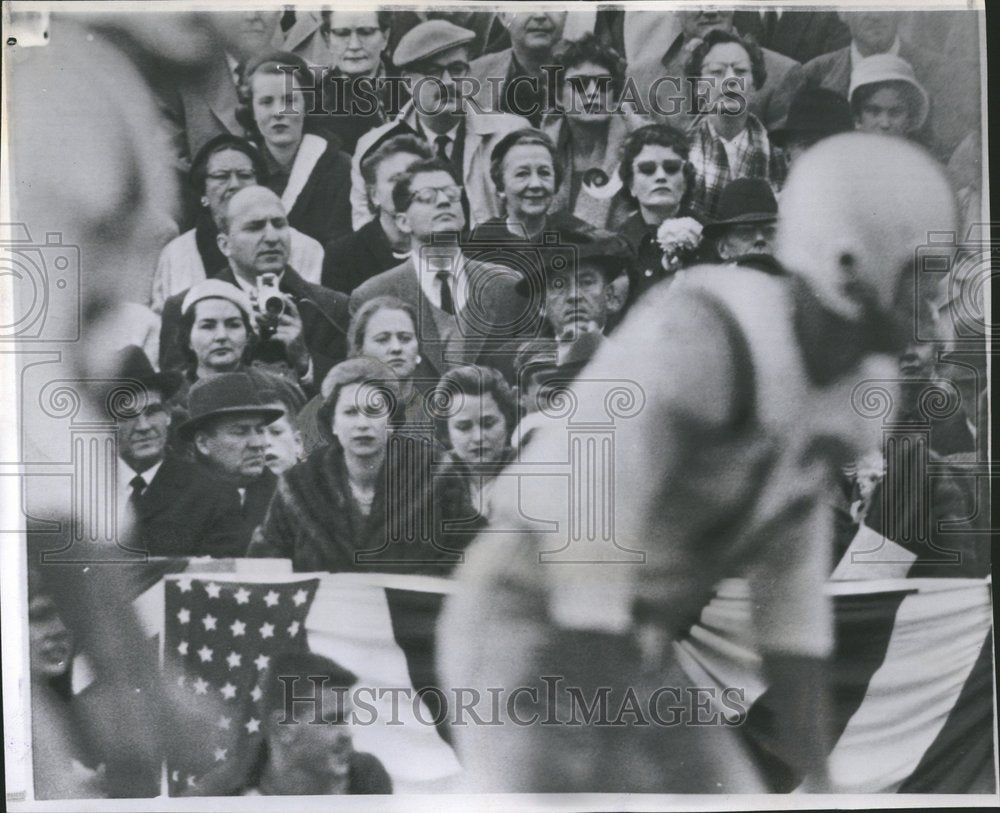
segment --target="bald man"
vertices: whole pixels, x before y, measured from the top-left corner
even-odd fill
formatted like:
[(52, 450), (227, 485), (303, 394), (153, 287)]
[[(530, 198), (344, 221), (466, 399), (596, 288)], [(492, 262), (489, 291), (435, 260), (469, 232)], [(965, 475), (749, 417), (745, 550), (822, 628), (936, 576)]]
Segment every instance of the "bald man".
[[(741, 735), (738, 699), (752, 694), (753, 686), (729, 686), (729, 700), (694, 696), (709, 678), (684, 670), (673, 646), (696, 620), (722, 577), (743, 576), (748, 581), (752, 620), (746, 639), (733, 642), (756, 649), (773, 704), (757, 744), (771, 765), (784, 763), (793, 789), (825, 790), (829, 729), (825, 682), (832, 645), (832, 618), (822, 589), (831, 567), (836, 474), (844, 463), (880, 443), (882, 417), (864, 417), (851, 396), (860, 381), (896, 379), (896, 359), (913, 331), (916, 251), (930, 232), (954, 229), (955, 209), (947, 180), (933, 159), (911, 144), (877, 135), (851, 133), (824, 140), (797, 160), (783, 192), (776, 250), (789, 275), (776, 277), (750, 268), (703, 266), (641, 301), (574, 383), (573, 402), (599, 382), (628, 380), (642, 387), (642, 407), (614, 422), (614, 461), (581, 476), (585, 482), (540, 484), (536, 471), (566, 458), (567, 432), (554, 421), (544, 427), (497, 481), (490, 529), (469, 548), (456, 590), (442, 617), (439, 651), (446, 685), (508, 691), (506, 725), (454, 728), (474, 789), (521, 792), (741, 793), (770, 791)], [(613, 521), (612, 541), (573, 535), (571, 495), (588, 488), (589, 529)], [(575, 726), (546, 722), (571, 716), (575, 691), (593, 712)], [(514, 476), (522, 462), (533, 478), (528, 489)], [(594, 707), (601, 691), (608, 693), (604, 716)]]
[[(329, 368), (347, 356), (346, 335), (349, 321), (347, 296), (304, 280), (289, 264), (290, 230), (284, 206), (276, 194), (263, 186), (249, 186), (238, 191), (228, 202), (217, 239), (220, 250), (228, 261), (228, 267), (218, 274), (217, 278), (236, 285), (248, 295), (254, 306), (257, 331), (268, 341), (256, 351), (261, 360), (286, 362), (307, 387), (319, 385)], [(185, 291), (168, 299), (164, 307), (161, 331), (161, 367), (165, 369), (182, 368), (185, 362), (176, 338)], [(281, 314), (267, 314), (257, 300), (263, 275), (271, 275), (284, 301)]]

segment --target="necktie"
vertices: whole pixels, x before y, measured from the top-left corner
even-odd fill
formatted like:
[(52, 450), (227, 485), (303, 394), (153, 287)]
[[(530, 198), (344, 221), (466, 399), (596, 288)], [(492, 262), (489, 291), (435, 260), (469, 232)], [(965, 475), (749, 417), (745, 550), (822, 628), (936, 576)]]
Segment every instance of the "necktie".
[(147, 486), (147, 483), (141, 475), (137, 475), (129, 481), (131, 492), (129, 498), (129, 503), (134, 507), (138, 506), (138, 502)]
[(437, 271), (436, 277), (439, 281), (440, 285), (441, 303), (441, 309), (450, 315), (454, 315), (455, 311), (454, 306), (450, 283), (450, 273), (446, 270)]
[(447, 149), (451, 140), (448, 135), (440, 135), (435, 138), (436, 152), (436, 157), (446, 161), (450, 159)]

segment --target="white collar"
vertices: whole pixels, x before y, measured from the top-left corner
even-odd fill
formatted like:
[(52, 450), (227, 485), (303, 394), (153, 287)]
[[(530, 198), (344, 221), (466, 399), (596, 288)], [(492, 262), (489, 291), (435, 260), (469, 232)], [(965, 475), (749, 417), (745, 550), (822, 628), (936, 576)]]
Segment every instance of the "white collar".
[(428, 128), (424, 122), (418, 116), (417, 121), (426, 141), (430, 144), (435, 144), (435, 139), (443, 135), (448, 137), (450, 142), (454, 144), (456, 140), (461, 123), (457, 124), (450, 130), (444, 133), (437, 133)]
[(741, 139), (748, 138), (748, 128), (744, 127), (731, 139), (726, 139), (717, 132), (711, 120), (706, 119), (706, 123), (714, 140), (720, 141), (725, 147), (732, 147), (741, 143)]
[[(853, 38), (850, 45), (851, 66), (855, 66), (865, 58), (858, 50)], [(898, 57), (901, 43), (898, 33), (892, 45), (884, 52)]]
[(227, 52), (224, 53), (229, 69), (230, 74), (233, 80), (234, 84), (238, 84), (238, 77), (239, 73), (238, 70), (240, 63), (240, 61)]
[(128, 487), (134, 477), (141, 476), (146, 483), (147, 488), (151, 484), (163, 462), (162, 458), (157, 463), (150, 467), (140, 474), (131, 468), (120, 456), (118, 459), (118, 474), (120, 487)]

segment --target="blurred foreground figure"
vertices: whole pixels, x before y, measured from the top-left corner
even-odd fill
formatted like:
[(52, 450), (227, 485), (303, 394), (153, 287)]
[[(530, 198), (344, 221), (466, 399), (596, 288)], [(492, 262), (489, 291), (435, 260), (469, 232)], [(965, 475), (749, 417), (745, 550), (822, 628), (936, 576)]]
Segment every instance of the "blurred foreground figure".
[(538, 465), (559, 466), (573, 442), (567, 424), (551, 419), (527, 445), (520, 460), (498, 477), (490, 529), (473, 545), (441, 624), (442, 669), (447, 686), (476, 688), (484, 695), (479, 716), (487, 718), (492, 694), (502, 690), (498, 726), (469, 724), (453, 728), (474, 790), (526, 792), (763, 792), (767, 789), (735, 726), (743, 722), (739, 700), (750, 687), (732, 686), (730, 697), (706, 694), (708, 679), (687, 674), (673, 643), (684, 636), (723, 577), (747, 577), (753, 610), (752, 644), (761, 658), (763, 680), (781, 701), (764, 757), (783, 761), (813, 792), (830, 788), (825, 769), (829, 720), (824, 675), (832, 644), (832, 618), (822, 588), (831, 566), (836, 470), (854, 454), (878, 444), (882, 422), (865, 418), (851, 396), (860, 381), (895, 379), (896, 359), (914, 328), (914, 250), (929, 232), (954, 228), (954, 205), (945, 176), (921, 149), (877, 135), (847, 134), (827, 139), (799, 157), (784, 190), (775, 251), (789, 276), (774, 276), (749, 268), (701, 266), (673, 286), (651, 290), (573, 383), (573, 394), (626, 381), (635, 393), (635, 408), (613, 423), (613, 457), (585, 474), (567, 465), (570, 480), (538, 482)]
[[(156, 105), (141, 70), (154, 66), (161, 71), (193, 69), (212, 46), (211, 29), (200, 14), (52, 14), (49, 46), (17, 51), (5, 65), (8, 73), (11, 220), (39, 246), (38, 277), (11, 285), (16, 318), (35, 314), (32, 303), (41, 300), (34, 323), (16, 324), (19, 342), (13, 363), (28, 368), (21, 353), (33, 352), (37, 361), (17, 379), (22, 390), (20, 458), (24, 465), (65, 465), (72, 455), (70, 424), (108, 427), (103, 404), (94, 397), (122, 374), (115, 367), (115, 328), (121, 324), (124, 300), (143, 301), (152, 268), (178, 202), (167, 132), (159, 126)], [(84, 480), (71, 483), (93, 498), (74, 502), (70, 490), (22, 477), (24, 514), (59, 524), (42, 535), (41, 548), (61, 552), (61, 564), (41, 560), (41, 549), (30, 548), (31, 562), (43, 572), (47, 591), (74, 642), (74, 652), (86, 654), (94, 673), (85, 700), (75, 697), (73, 726), (48, 726), (48, 719), (63, 715), (50, 696), (35, 694), (34, 719), (46, 729), (45, 750), (35, 749), (37, 797), (82, 796), (96, 790), (116, 798), (158, 794), (163, 742), (181, 746), (195, 729), (182, 728), (181, 707), (162, 684), (154, 647), (151, 652), (131, 606), (142, 569), (104, 560), (125, 558), (107, 519), (113, 487), (96, 474), (114, 467), (114, 446), (94, 443), (106, 457), (80, 461)], [(53, 381), (63, 386), (69, 409), (50, 410), (39, 392)], [(69, 760), (74, 759), (90, 771), (81, 783), (60, 775)], [(100, 755), (104, 778), (78, 757), (82, 750)], [(89, 744), (87, 750), (76, 746), (77, 734)], [(83, 539), (73, 536), (76, 528), (87, 529)]]

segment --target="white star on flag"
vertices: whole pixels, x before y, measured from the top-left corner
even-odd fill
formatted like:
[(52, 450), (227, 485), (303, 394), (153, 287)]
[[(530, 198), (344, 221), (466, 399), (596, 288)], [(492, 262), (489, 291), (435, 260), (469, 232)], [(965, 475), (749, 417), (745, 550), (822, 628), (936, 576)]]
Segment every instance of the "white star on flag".
[(180, 591), (183, 593), (189, 592), (192, 588), (192, 578), (188, 577), (182, 577), (177, 580), (177, 584)]
[[(262, 682), (278, 651), (306, 650), (307, 615), (319, 582), (316, 578), (293, 583), (236, 582), (213, 580), (213, 573), (190, 578), (185, 574), (188, 590), (183, 592), (168, 585), (163, 613), (166, 649), (183, 663), (184, 673), (178, 680), (176, 671), (166, 674), (167, 681), (177, 679), (182, 691), (191, 691), (190, 699), (199, 704), (204, 696), (217, 704), (202, 714), (203, 737), (197, 742), (167, 749), (165, 775), (170, 796), (202, 792), (205, 770), (240, 764), (252, 757), (266, 726), (262, 711), (267, 692)], [(193, 787), (184, 783), (190, 775)]]
[(196, 780), (194, 775), (187, 775), (186, 780), (186, 784), (190, 787), (195, 786)]

